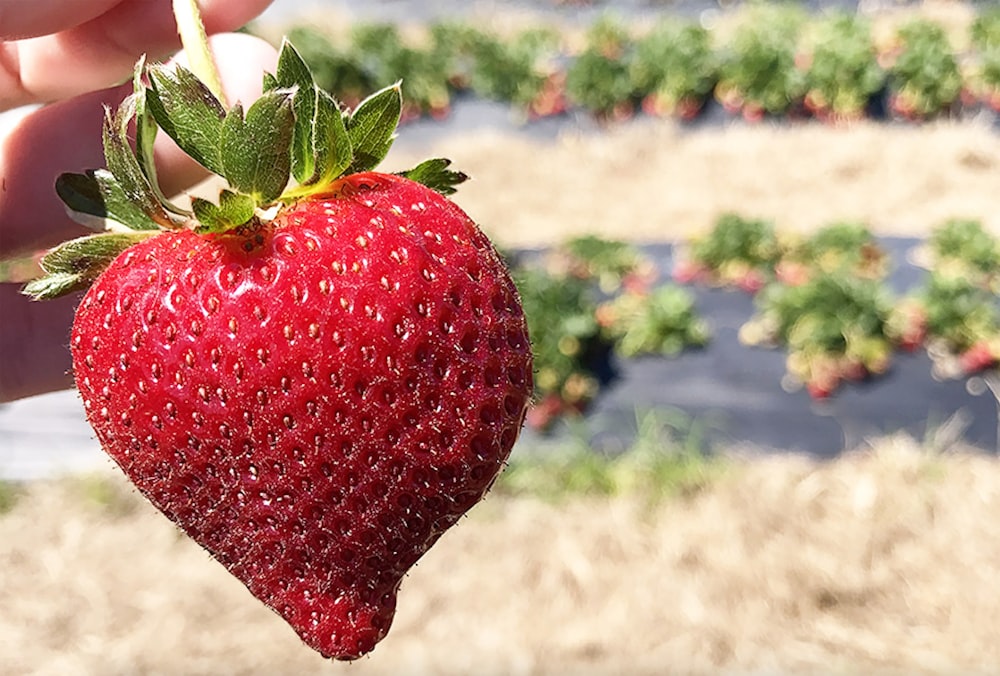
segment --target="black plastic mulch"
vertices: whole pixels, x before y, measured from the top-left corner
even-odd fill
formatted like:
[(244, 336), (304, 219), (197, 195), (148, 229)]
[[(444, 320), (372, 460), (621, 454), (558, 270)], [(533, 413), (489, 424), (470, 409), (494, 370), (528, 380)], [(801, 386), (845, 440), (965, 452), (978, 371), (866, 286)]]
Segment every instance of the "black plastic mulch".
[[(705, 349), (685, 352), (676, 359), (650, 357), (622, 360), (613, 357), (609, 366), (612, 376), (584, 418), (569, 425), (558, 425), (553, 433), (543, 436), (526, 429), (523, 448), (544, 448), (551, 442), (559, 443), (572, 436), (583, 436), (594, 448), (610, 453), (623, 451), (634, 441), (640, 418), (649, 412), (674, 412), (705, 437), (707, 447), (745, 447), (752, 451), (793, 451), (825, 458), (862, 446), (870, 438), (904, 431), (919, 440), (928, 440), (938, 433), (942, 439), (963, 441), (992, 452), (998, 445), (998, 405), (990, 392), (977, 396), (970, 393), (965, 380), (940, 381), (931, 376), (931, 361), (925, 353), (895, 355), (890, 373), (860, 384), (844, 384), (830, 400), (815, 403), (803, 389), (789, 392), (782, 388), (786, 351), (746, 347), (738, 341), (738, 328), (754, 314), (753, 297), (741, 292), (688, 287), (696, 294), (698, 312), (712, 324), (713, 338)], [(880, 240), (895, 262), (889, 283), (898, 294), (917, 287), (926, 272), (906, 263), (906, 254), (918, 241), (912, 239), (888, 238)], [(654, 259), (666, 280), (672, 267), (672, 248), (668, 245), (645, 246), (642, 251)]]

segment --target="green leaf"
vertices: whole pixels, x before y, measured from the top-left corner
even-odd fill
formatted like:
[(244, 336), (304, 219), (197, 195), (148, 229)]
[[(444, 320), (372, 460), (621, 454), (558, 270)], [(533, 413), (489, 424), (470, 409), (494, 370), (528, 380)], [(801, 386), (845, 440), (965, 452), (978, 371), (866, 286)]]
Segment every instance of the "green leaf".
[(331, 182), (344, 173), (354, 160), (355, 154), (351, 138), (347, 131), (341, 111), (335, 100), (328, 93), (317, 87), (315, 90), (317, 95), (316, 110), (313, 126), (313, 140), (315, 156), (315, 173), (304, 183), (324, 185)]
[(242, 107), (238, 104), (231, 108), (224, 121), (221, 135), (222, 147), (223, 175), (236, 190), (252, 196), (258, 205), (270, 204), (281, 194), (287, 184), (290, 171), (290, 148), (292, 137), (293, 114), (290, 92), (286, 90), (275, 90), (264, 95), (251, 106), (244, 119)]
[(456, 186), (470, 178), (464, 173), (447, 169), (451, 163), (449, 159), (436, 158), (425, 161), (411, 169), (398, 174), (424, 185), (444, 195), (450, 195), (456, 192)]
[(141, 57), (136, 64), (133, 76), (133, 93), (131, 97), (135, 115), (135, 153), (141, 170), (145, 176), (150, 187), (158, 201), (165, 210), (180, 216), (187, 217), (189, 213), (170, 202), (161, 190), (158, 181), (154, 153), (154, 144), (159, 128), (148, 106), (146, 91), (142, 78), (145, 68), (145, 57)]
[(355, 173), (374, 169), (386, 156), (395, 138), (395, 132), (399, 122), (402, 108), (401, 84), (397, 83), (375, 93), (360, 103), (347, 119), (347, 130), (353, 151), (354, 158), (346, 173)]
[(200, 233), (226, 232), (246, 223), (254, 217), (255, 209), (255, 203), (253, 197), (226, 190), (220, 192), (220, 200), (218, 205), (200, 198), (193, 198), (192, 205), (195, 216), (201, 225), (195, 230)]
[(315, 84), (311, 71), (294, 46), (286, 39), (282, 43), (279, 55), (275, 77), (280, 86), (285, 88), (298, 87), (308, 89)]
[(156, 230), (159, 226), (151, 217), (131, 202), (112, 174), (104, 169), (81, 174), (65, 173), (57, 178), (55, 188), (73, 218), (79, 222), (100, 232), (107, 230), (115, 223), (133, 230)]
[(166, 225), (172, 223), (142, 168), (136, 155), (129, 143), (128, 134), (130, 122), (135, 118), (136, 97), (129, 96), (114, 113), (106, 107), (103, 131), (103, 139), (104, 151), (107, 168), (114, 177), (127, 199), (154, 222)]
[(38, 278), (27, 283), (22, 290), (23, 294), (28, 296), (33, 300), (51, 300), (84, 288), (89, 285), (89, 281), (84, 281), (81, 274), (63, 273), (54, 273)]
[(291, 145), (291, 173), (299, 183), (303, 183), (313, 177), (315, 170), (314, 128), (317, 99), (316, 87), (308, 67), (291, 44), (285, 40), (282, 45), (277, 64), (276, 79), (279, 86), (295, 90), (292, 105), (295, 118)]
[(285, 40), (279, 56), (276, 79), (281, 87), (294, 88), (293, 107), (295, 118), (291, 150), (291, 164), (292, 174), (300, 185), (307, 185), (328, 183), (337, 177), (350, 165), (353, 158), (351, 144), (340, 109), (333, 97), (317, 86), (307, 65), (292, 45)]
[(41, 259), (41, 267), (45, 271), (45, 275), (27, 284), (22, 292), (36, 300), (51, 299), (87, 287), (123, 251), (142, 240), (155, 234), (151, 232), (133, 232), (131, 233), (111, 233), (89, 236), (68, 241), (52, 250)]
[(220, 175), (224, 172), (220, 139), (226, 112), (224, 106), (194, 74), (180, 66), (175, 66), (173, 72), (162, 65), (155, 65), (147, 69), (151, 86), (147, 91), (147, 105), (160, 128), (172, 138), (183, 151), (212, 172)]
[(280, 85), (274, 75), (265, 71), (263, 77), (262, 92), (265, 93), (278, 89)]

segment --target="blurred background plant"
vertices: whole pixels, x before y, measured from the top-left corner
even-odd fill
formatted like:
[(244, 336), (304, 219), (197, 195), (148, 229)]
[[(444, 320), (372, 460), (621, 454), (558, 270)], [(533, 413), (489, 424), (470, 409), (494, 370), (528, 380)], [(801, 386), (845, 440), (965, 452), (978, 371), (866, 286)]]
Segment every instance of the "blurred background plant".
[(873, 97), (885, 87), (887, 76), (879, 64), (873, 42), (870, 23), (865, 19), (854, 14), (835, 12), (814, 21), (810, 35), (811, 43), (803, 53), (801, 66), (805, 67), (807, 87), (804, 102), (807, 110), (821, 120), (831, 122), (856, 121), (865, 116)]

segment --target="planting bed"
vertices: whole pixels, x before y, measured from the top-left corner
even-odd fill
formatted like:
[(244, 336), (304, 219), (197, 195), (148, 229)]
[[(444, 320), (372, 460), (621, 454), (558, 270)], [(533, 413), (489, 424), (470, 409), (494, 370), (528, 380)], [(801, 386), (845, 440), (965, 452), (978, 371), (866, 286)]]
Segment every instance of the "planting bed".
[[(786, 351), (747, 347), (738, 340), (739, 329), (754, 313), (754, 299), (744, 292), (694, 287), (697, 312), (711, 323), (712, 338), (704, 348), (690, 350), (674, 360), (647, 356), (625, 359), (612, 356), (598, 370), (607, 380), (584, 419), (559, 423), (547, 437), (528, 431), (529, 447), (565, 441), (574, 435), (583, 436), (593, 447), (609, 452), (625, 450), (633, 441), (643, 415), (659, 411), (665, 423), (675, 425), (678, 436), (701, 435), (708, 444), (724, 448), (743, 447), (754, 451), (769, 450), (796, 451), (827, 458), (864, 443), (866, 439), (902, 431), (933, 442), (937, 433), (942, 443), (959, 439), (988, 450), (997, 448), (997, 402), (978, 378), (942, 380), (932, 376), (932, 362), (925, 352), (897, 355), (888, 373), (869, 381), (844, 387), (827, 401), (813, 401), (804, 388), (786, 392)], [(926, 272), (906, 260), (919, 239), (894, 237), (879, 240), (896, 265), (887, 282), (899, 296), (919, 285)], [(672, 245), (647, 245), (642, 250), (667, 279), (674, 265)], [(679, 415), (662, 415), (665, 410)]]

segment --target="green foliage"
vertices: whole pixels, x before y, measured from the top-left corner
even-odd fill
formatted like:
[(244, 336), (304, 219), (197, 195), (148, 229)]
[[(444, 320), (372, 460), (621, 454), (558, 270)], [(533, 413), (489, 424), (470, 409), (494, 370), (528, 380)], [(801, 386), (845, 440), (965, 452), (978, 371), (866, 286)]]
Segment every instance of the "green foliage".
[(957, 102), (962, 89), (963, 81), (955, 53), (942, 26), (927, 19), (915, 19), (901, 26), (897, 33), (901, 50), (889, 70), (894, 95), (893, 106), (897, 113), (907, 118), (922, 119), (933, 117), (946, 112)]
[[(324, 191), (341, 175), (375, 169), (388, 153), (404, 109), (399, 85), (394, 83), (368, 96), (352, 110), (342, 110), (332, 96), (316, 84), (306, 62), (287, 40), (281, 45), (276, 73), (263, 76), (263, 94), (244, 111), (239, 102), (227, 109), (193, 73), (181, 66), (147, 65), (140, 58), (133, 75), (133, 91), (115, 110), (107, 109), (102, 132), (106, 169), (58, 176), (55, 190), (80, 221), (99, 233), (63, 243), (41, 258), (44, 275), (30, 282), (22, 291), (35, 299), (53, 298), (88, 287), (113, 259), (133, 244), (160, 231), (187, 228), (197, 218), (196, 231), (217, 233), (257, 227), (272, 207)], [(189, 211), (167, 201), (157, 183), (152, 142), (160, 128), (191, 158), (227, 181), (217, 203), (195, 197)], [(434, 189), (449, 194), (466, 176), (448, 169), (446, 160), (431, 160), (408, 172)], [(293, 176), (296, 184), (286, 191)]]
[(818, 116), (827, 113), (840, 117), (857, 118), (863, 114), (870, 98), (884, 86), (887, 77), (885, 72), (879, 65), (873, 44), (870, 23), (854, 14), (837, 13), (820, 20), (815, 27), (815, 40), (807, 73), (808, 94), (806, 101)]
[(608, 294), (618, 291), (627, 278), (633, 275), (642, 275), (648, 271), (648, 264), (634, 245), (618, 240), (613, 240), (591, 235), (573, 237), (562, 244), (553, 255), (557, 267), (564, 267), (573, 275), (579, 278), (595, 281), (602, 292)]
[(424, 113), (435, 115), (445, 115), (449, 111), (451, 97), (448, 80), (449, 55), (439, 49), (419, 47), (405, 43), (396, 25), (385, 23), (357, 25), (353, 28), (351, 41), (354, 58), (370, 76), (377, 86), (385, 87), (402, 80), (405, 88), (405, 96), (408, 106), (404, 111), (404, 118), (408, 119)]
[(591, 27), (587, 35), (587, 46), (574, 60), (567, 71), (566, 88), (570, 101), (603, 119), (631, 114), (634, 94), (629, 72), (632, 43), (631, 36), (621, 22), (607, 14)]
[(437, 53), (446, 65), (448, 80), (451, 87), (457, 90), (464, 90), (470, 86), (471, 74), (476, 65), (474, 55), (476, 42), (481, 39), (500, 39), (461, 19), (447, 19), (432, 23), (429, 27), (430, 48)]
[(935, 267), (939, 269), (943, 268), (949, 273), (955, 276), (966, 276), (972, 278), (993, 278), (1000, 275), (1000, 241), (983, 227), (981, 221), (966, 219), (950, 219), (934, 230), (929, 238), (928, 243)]
[(694, 495), (719, 480), (729, 469), (729, 464), (721, 457), (709, 454), (704, 448), (701, 423), (677, 411), (661, 410), (639, 416), (637, 436), (632, 446), (621, 454), (611, 455), (596, 452), (583, 442), (545, 453), (528, 450), (516, 456), (499, 478), (494, 490), (501, 495), (528, 495), (550, 500), (560, 500), (579, 495), (607, 497), (622, 495), (631, 495), (652, 501)]
[(632, 357), (645, 354), (653, 354), (670, 357), (678, 356), (685, 348), (704, 346), (711, 335), (707, 323), (699, 317), (691, 293), (674, 285), (666, 285), (647, 294), (625, 293), (607, 303), (603, 315), (610, 315), (606, 332), (614, 342), (616, 352), (624, 357)]
[(805, 277), (809, 277), (815, 272), (847, 274), (872, 279), (883, 278), (888, 271), (888, 257), (866, 224), (858, 222), (845, 221), (832, 223), (821, 228), (812, 235), (789, 247), (778, 266), (789, 263), (798, 263), (805, 267)]
[(552, 71), (549, 62), (558, 48), (559, 38), (557, 33), (549, 29), (538, 28), (523, 31), (510, 38), (504, 38), (474, 29), (468, 29), (459, 39), (462, 45), (461, 52), (467, 55), (470, 64), (464, 68), (469, 87), (484, 98), (507, 102), (522, 108), (527, 108), (540, 96)]
[(969, 35), (972, 48), (983, 51), (1000, 48), (1000, 7), (993, 6), (981, 9), (970, 26)]
[(711, 231), (704, 236), (693, 241), (690, 248), (690, 257), (693, 261), (716, 274), (718, 281), (730, 283), (751, 271), (773, 268), (780, 254), (780, 247), (773, 223), (769, 220), (748, 218), (732, 213), (727, 213), (718, 218)]
[(721, 97), (737, 96), (745, 106), (750, 105), (772, 114), (783, 114), (800, 102), (806, 91), (805, 74), (795, 66), (797, 46), (804, 15), (798, 8), (780, 5), (761, 5), (748, 12), (744, 20), (737, 29), (732, 41), (724, 55), (720, 76)]
[(4, 480), (0, 480), (0, 516), (1, 516), (13, 510), (24, 493), (23, 486), (15, 482)]
[(535, 355), (535, 386), (536, 400), (543, 400), (548, 395), (553, 395), (570, 405), (585, 406), (597, 391), (597, 379), (589, 358), (602, 350), (603, 342), (595, 316), (596, 305), (589, 280), (565, 274), (555, 274), (537, 265), (522, 265), (514, 268), (513, 273), (521, 296)]
[(978, 74), (981, 88), (985, 89), (988, 103), (995, 110), (1000, 111), (1000, 47), (994, 47), (979, 53), (979, 69)]
[(801, 286), (771, 285), (759, 297), (759, 308), (773, 328), (773, 339), (788, 344), (791, 349), (814, 347), (825, 352), (845, 352), (852, 338), (883, 336), (885, 320), (892, 306), (892, 299), (885, 287), (876, 281), (860, 279), (840, 274), (821, 274)]
[(404, 120), (426, 112), (439, 116), (448, 113), (451, 91), (470, 88), (482, 97), (507, 102), (534, 115), (561, 113), (569, 102), (606, 120), (627, 118), (641, 100), (647, 113), (693, 117), (711, 92), (728, 108), (756, 121), (763, 115), (799, 112), (801, 103), (822, 119), (854, 119), (865, 113), (869, 99), (889, 82), (895, 113), (916, 121), (948, 111), (955, 104), (964, 84), (1000, 110), (1000, 10), (983, 10), (970, 27), (971, 52), (960, 56), (968, 74), (958, 69), (959, 59), (940, 25), (925, 19), (914, 20), (898, 28), (893, 48), (877, 55), (870, 23), (858, 15), (839, 12), (808, 19), (802, 8), (783, 4), (748, 5), (731, 40), (718, 41), (712, 31), (695, 22), (670, 17), (643, 34), (608, 13), (591, 25), (582, 51), (574, 54), (561, 53), (562, 36), (554, 29), (538, 25), (507, 36), (457, 19), (429, 24), (427, 40), (404, 38), (393, 23), (355, 25), (347, 47), (334, 46), (327, 36), (308, 26), (297, 26), (289, 32), (324, 89), (351, 105), (371, 90), (403, 79), (407, 98), (415, 103), (404, 111)]
[(949, 351), (956, 353), (969, 349), (979, 341), (1000, 335), (1000, 311), (997, 306), (995, 295), (963, 276), (954, 276), (931, 273), (925, 288), (917, 295), (926, 312), (927, 336), (940, 340)]
[(711, 45), (711, 37), (707, 29), (696, 23), (668, 20), (660, 23), (648, 34), (636, 43), (634, 55), (629, 65), (632, 86), (637, 96), (652, 97), (654, 111), (680, 112), (679, 107), (685, 102), (695, 103), (699, 106), (711, 94), (718, 77), (717, 57)]
[(975, 75), (978, 80), (976, 84), (980, 94), (994, 110), (1000, 111), (1000, 7), (991, 7), (981, 11), (973, 22), (970, 28), (970, 40), (977, 68)]
[(665, 287), (649, 291), (654, 275), (651, 264), (634, 246), (621, 241), (585, 236), (569, 240), (542, 260), (528, 260), (514, 265), (512, 270), (521, 295), (535, 354), (535, 405), (529, 413), (528, 425), (545, 430), (560, 415), (582, 412), (596, 394), (600, 385), (599, 376), (607, 367), (606, 361), (612, 350), (625, 357), (648, 353), (674, 356), (685, 348), (704, 345), (709, 336), (707, 324), (698, 317), (690, 294), (676, 287)]
[(857, 380), (888, 371), (894, 344), (889, 335), (888, 323), (895, 301), (886, 287), (879, 281), (837, 272), (817, 274), (801, 285), (770, 284), (758, 297), (758, 313), (740, 332), (741, 341), (752, 344), (786, 345), (788, 351), (787, 370), (796, 381), (806, 384), (814, 398), (824, 398), (832, 394), (843, 380)]
[(144, 230), (124, 233), (103, 233), (70, 240), (56, 247), (43, 256), (40, 263), (44, 274), (28, 283), (23, 289), (23, 293), (35, 300), (46, 300), (56, 298), (88, 287), (118, 255), (130, 246), (152, 235)]
[(378, 87), (371, 73), (365, 70), (351, 51), (337, 49), (329, 37), (311, 26), (303, 25), (292, 28), (288, 34), (289, 41), (293, 43), (312, 72), (318, 86), (349, 106), (355, 105)]

